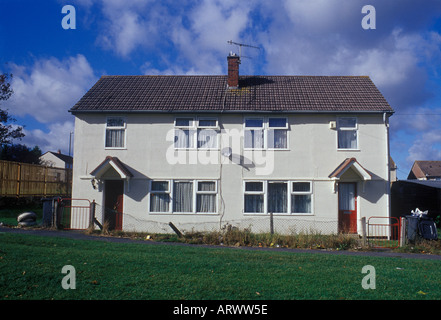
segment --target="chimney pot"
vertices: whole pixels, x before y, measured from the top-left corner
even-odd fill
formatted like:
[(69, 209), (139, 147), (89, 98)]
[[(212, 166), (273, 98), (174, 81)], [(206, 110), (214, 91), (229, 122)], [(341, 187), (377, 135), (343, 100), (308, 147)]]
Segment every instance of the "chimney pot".
[(229, 56), (227, 57), (228, 65), (228, 88), (231, 89), (237, 89), (239, 86), (239, 71), (240, 57), (234, 53), (230, 52)]

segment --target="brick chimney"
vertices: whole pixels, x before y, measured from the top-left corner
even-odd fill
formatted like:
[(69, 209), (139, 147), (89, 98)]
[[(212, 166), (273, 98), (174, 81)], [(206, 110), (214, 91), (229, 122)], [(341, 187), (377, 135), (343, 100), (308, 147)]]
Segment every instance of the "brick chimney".
[(234, 53), (230, 53), (228, 57), (227, 56), (228, 66), (228, 88), (231, 89), (237, 89), (239, 86), (239, 71), (240, 57)]

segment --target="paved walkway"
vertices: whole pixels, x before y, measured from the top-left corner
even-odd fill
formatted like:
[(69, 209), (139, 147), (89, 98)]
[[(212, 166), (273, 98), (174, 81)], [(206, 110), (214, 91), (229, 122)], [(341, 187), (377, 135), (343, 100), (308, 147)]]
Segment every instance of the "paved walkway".
[(161, 242), (138, 240), (128, 238), (97, 235), (88, 235), (80, 231), (52, 230), (46, 229), (13, 228), (0, 226), (0, 233), (14, 233), (53, 237), (60, 237), (72, 239), (88, 240), (123, 243), (140, 243), (148, 245), (167, 245), (190, 246), (194, 246), (212, 248), (228, 248), (236, 250), (247, 250), (270, 251), (301, 253), (328, 254), (346, 255), (353, 256), (363, 256), (382, 257), (397, 258), (418, 259), (441, 260), (441, 255), (402, 253), (394, 252), (390, 250), (366, 251), (332, 250), (295, 249), (285, 248), (270, 248), (248, 247), (233, 247), (209, 245), (196, 245), (183, 243), (165, 242)]

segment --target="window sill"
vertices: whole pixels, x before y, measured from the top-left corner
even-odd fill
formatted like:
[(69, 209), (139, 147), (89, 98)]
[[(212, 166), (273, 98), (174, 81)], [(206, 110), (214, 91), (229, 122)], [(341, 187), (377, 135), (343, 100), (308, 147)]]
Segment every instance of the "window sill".
[(337, 148), (337, 151), (348, 152), (361, 152), (361, 149), (349, 149)]
[(243, 148), (244, 151), (289, 151), (292, 149), (284, 148)]
[(220, 215), (217, 213), (205, 213), (183, 212), (149, 212), (150, 215), (179, 215), (183, 216), (187, 215), (194, 216), (200, 216), (202, 215), (213, 216)]
[(127, 148), (125, 147), (120, 148), (116, 147), (105, 147), (105, 150), (127, 150)]
[(218, 148), (174, 148), (175, 151), (220, 151), (220, 149)]
[[(290, 217), (294, 216), (298, 217), (307, 216), (313, 216), (316, 214), (312, 213), (273, 213), (273, 216), (290, 216)], [(270, 213), (245, 213), (244, 211), (243, 215), (250, 216), (270, 216)]]

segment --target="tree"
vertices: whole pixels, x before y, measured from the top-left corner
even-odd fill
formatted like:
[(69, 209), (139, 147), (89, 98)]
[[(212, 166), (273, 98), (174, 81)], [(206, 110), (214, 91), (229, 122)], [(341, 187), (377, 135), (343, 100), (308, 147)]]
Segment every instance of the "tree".
[(5, 144), (0, 147), (0, 160), (4, 160), (11, 161), (26, 163), (35, 164), (40, 164), (40, 159), (42, 152), (40, 148), (36, 146), (32, 149), (24, 145), (20, 144), (13, 144), (9, 145)]
[[(11, 144), (13, 139), (20, 139), (26, 135), (23, 132), (23, 127), (19, 126), (14, 128), (11, 123), (17, 120), (10, 116), (7, 110), (0, 109), (0, 145)], [(11, 78), (12, 80), (12, 74), (0, 74), (0, 100), (8, 100), (13, 93), (10, 83)]]

